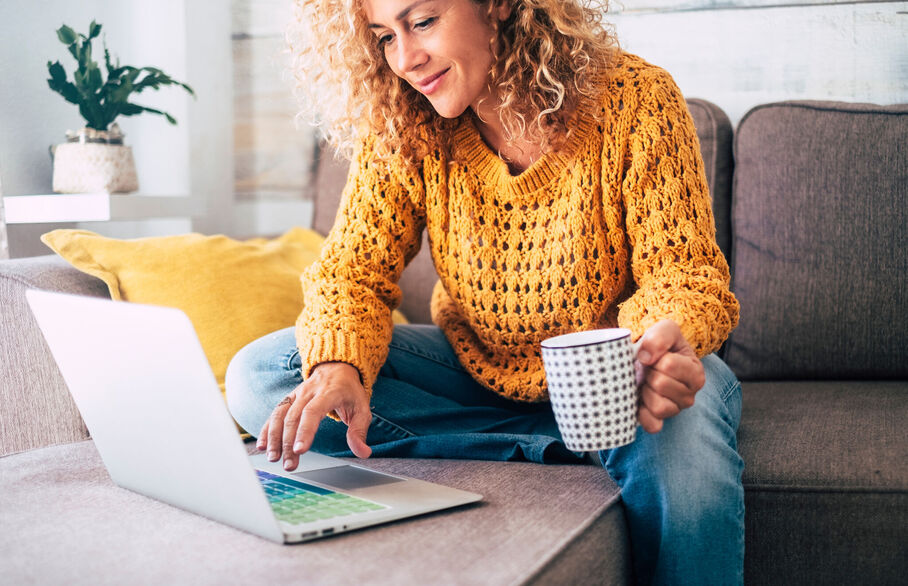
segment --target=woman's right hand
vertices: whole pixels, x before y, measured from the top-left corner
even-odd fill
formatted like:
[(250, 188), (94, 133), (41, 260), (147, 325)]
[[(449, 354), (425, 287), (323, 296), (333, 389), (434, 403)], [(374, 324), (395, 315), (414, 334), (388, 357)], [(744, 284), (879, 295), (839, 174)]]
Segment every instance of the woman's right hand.
[(369, 399), (360, 379), (359, 371), (350, 364), (339, 362), (326, 362), (316, 366), (306, 380), (298, 386), (277, 405), (258, 436), (257, 448), (266, 451), (269, 460), (275, 462), (283, 456), (284, 470), (295, 470), (298, 464), (299, 455), (310, 449), (321, 420), (332, 411), (348, 426), (347, 442), (354, 455), (360, 458), (368, 458), (372, 450), (366, 443), (367, 430), (372, 420)]

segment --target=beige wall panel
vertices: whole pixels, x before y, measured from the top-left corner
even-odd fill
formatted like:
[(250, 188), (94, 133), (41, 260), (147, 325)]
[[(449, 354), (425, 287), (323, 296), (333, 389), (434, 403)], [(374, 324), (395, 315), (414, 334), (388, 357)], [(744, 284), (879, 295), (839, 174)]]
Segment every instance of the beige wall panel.
[(876, 102), (882, 104), (908, 102), (908, 2), (890, 2), (682, 12), (626, 14), (610, 16), (623, 47), (668, 70), (686, 95), (711, 100), (724, 109), (734, 124), (753, 106), (772, 101), (795, 99), (815, 99)]
[(231, 9), (234, 34), (253, 36), (282, 35), (292, 13), (293, 0), (231, 0)]
[(875, 0), (626, 0), (610, 2), (610, 8), (611, 12), (630, 12), (653, 11), (665, 12), (672, 11), (713, 10), (723, 9), (814, 5), (841, 4), (849, 4), (871, 2)]
[[(235, 188), (238, 199), (296, 199), (310, 197), (311, 161), (315, 144), (315, 132), (305, 125), (297, 128), (294, 121), (296, 107), (286, 69), (287, 63), (282, 35), (251, 36), (235, 34), (233, 42), (234, 57), (235, 159)], [(263, 9), (268, 8), (271, 3), (260, 2), (254, 5)]]

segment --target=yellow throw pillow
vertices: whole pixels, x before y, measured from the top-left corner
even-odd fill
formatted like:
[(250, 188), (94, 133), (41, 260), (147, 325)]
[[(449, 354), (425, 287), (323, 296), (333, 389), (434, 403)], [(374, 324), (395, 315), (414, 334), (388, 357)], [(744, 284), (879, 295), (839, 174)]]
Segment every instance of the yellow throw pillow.
[[(230, 360), (245, 345), (273, 331), (293, 325), (302, 308), (301, 272), (311, 263), (316, 260), (323, 238), (314, 231), (296, 228), (273, 240), (257, 239), (238, 241), (221, 235), (211, 236), (195, 234), (123, 240), (108, 238), (86, 230), (56, 230), (43, 235), (41, 240), (76, 268), (107, 283), (112, 299), (179, 308), (187, 314), (194, 326), (222, 392), (226, 370)], [(408, 323), (399, 312), (394, 312), (394, 323)]]

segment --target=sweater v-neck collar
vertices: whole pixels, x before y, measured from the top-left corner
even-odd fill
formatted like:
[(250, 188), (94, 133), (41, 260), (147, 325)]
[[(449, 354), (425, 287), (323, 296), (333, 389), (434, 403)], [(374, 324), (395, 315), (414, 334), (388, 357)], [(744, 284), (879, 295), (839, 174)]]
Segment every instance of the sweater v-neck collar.
[(455, 150), (462, 155), (468, 167), (486, 183), (514, 195), (529, 194), (549, 185), (571, 166), (581, 145), (585, 142), (596, 125), (592, 115), (593, 105), (589, 99), (583, 99), (570, 125), (573, 131), (560, 149), (546, 151), (526, 169), (517, 175), (512, 175), (506, 162), (485, 143), (472, 115), (465, 115), (454, 131)]

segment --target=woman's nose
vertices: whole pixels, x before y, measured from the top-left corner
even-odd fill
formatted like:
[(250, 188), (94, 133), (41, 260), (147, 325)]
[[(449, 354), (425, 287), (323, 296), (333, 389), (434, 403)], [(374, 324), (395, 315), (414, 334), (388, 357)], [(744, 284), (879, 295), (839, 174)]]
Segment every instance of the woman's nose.
[(417, 39), (410, 38), (408, 39), (400, 38), (398, 46), (398, 69), (402, 72), (408, 72), (413, 70), (425, 63), (427, 59), (427, 55), (422, 46)]

